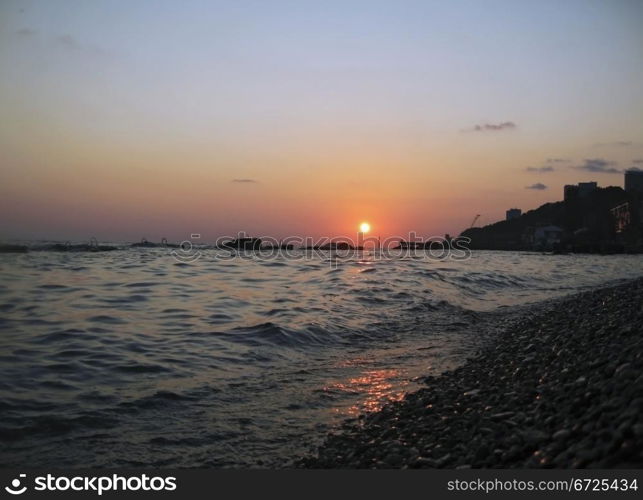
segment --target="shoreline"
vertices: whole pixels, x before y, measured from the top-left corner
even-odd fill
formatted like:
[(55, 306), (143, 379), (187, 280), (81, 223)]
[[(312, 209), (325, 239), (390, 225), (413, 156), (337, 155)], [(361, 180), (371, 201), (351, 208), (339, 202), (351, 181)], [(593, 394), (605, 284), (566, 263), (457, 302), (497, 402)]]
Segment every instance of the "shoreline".
[(406, 395), (402, 401), (388, 404), (381, 410), (347, 422), (335, 433), (329, 434), (315, 453), (298, 461), (296, 467), (312, 468), (642, 468), (643, 461), (643, 277), (622, 284), (603, 287), (536, 304), (524, 310), (508, 328), (489, 340), (476, 356), (467, 360), (463, 366), (439, 376), (425, 378), (426, 387)]

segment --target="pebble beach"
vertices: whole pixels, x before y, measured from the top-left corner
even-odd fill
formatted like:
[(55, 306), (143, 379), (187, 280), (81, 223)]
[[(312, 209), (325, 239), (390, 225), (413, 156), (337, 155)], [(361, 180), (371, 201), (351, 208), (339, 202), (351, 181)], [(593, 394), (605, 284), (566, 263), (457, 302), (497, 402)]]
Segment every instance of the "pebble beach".
[(528, 308), (500, 334), (492, 336), (476, 355), (459, 368), (424, 380), (426, 386), (379, 411), (346, 422), (338, 431), (329, 435), (316, 451), (297, 463), (301, 467), (316, 468), (641, 468), (643, 461), (643, 278), (620, 285), (596, 289), (537, 304)]

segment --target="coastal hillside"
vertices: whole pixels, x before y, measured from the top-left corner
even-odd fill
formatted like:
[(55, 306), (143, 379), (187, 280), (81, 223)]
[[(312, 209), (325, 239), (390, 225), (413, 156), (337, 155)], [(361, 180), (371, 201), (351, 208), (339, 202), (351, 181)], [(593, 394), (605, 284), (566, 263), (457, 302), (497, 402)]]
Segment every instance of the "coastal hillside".
[[(629, 212), (627, 230), (617, 234), (615, 217), (611, 209), (628, 202), (630, 207), (638, 207), (639, 201), (635, 196), (619, 187), (598, 188), (586, 196), (563, 201), (545, 204), (514, 219), (501, 221), (479, 228), (470, 228), (460, 234), (471, 239), (470, 248), (475, 249), (498, 250), (517, 250), (562, 249), (572, 251), (621, 251), (634, 248), (639, 244), (641, 236), (639, 210), (633, 209)], [(559, 233), (549, 248), (538, 248), (538, 240), (533, 237), (538, 228), (554, 227)]]

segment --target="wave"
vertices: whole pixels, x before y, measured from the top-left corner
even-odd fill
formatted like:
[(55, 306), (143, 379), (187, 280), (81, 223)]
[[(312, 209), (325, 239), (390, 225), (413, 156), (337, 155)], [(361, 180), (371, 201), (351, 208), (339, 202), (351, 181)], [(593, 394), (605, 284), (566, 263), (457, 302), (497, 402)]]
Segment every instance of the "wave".
[(271, 345), (285, 347), (307, 347), (323, 345), (334, 343), (338, 341), (337, 335), (317, 325), (310, 325), (302, 329), (296, 330), (285, 328), (272, 322), (266, 322), (252, 326), (236, 328), (228, 332), (220, 333), (218, 335), (225, 339), (233, 342), (237, 342), (251, 346), (258, 346)]
[(333, 419), (380, 396), (372, 393), (404, 390), (410, 378), (447, 369), (464, 359), (481, 339), (480, 333), (512, 316), (497, 310), (587, 288), (604, 281), (643, 272), (641, 257), (580, 258), (479, 253), (467, 262), (412, 260), (371, 261), (324, 260), (264, 262), (248, 259), (217, 263), (205, 256), (196, 262), (177, 267), (162, 249), (97, 254), (35, 253), (15, 258), (0, 269), (0, 348), (0, 439), (10, 443), (0, 451), (0, 464), (46, 466), (61, 464), (96, 466), (128, 463), (202, 466), (211, 463), (247, 466), (256, 457), (290, 456), (317, 425), (332, 425)]

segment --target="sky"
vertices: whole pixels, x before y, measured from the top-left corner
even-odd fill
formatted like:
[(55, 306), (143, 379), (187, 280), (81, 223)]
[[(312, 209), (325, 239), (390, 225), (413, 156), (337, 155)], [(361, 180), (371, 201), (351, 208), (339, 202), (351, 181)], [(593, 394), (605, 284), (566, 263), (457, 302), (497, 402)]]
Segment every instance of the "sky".
[(93, 235), (101, 241), (180, 240), (199, 232), (205, 241), (243, 231), (252, 235), (329, 237), (354, 234), (362, 221), (370, 222), (373, 234), (388, 236), (459, 234), (480, 213), (479, 225), (501, 220), (509, 207), (527, 210), (562, 199), (563, 184), (587, 181), (623, 186), (623, 169), (643, 166), (643, 2), (636, 0), (592, 1), (375, 1), (168, 1), (0, 0), (0, 239), (88, 240)]

